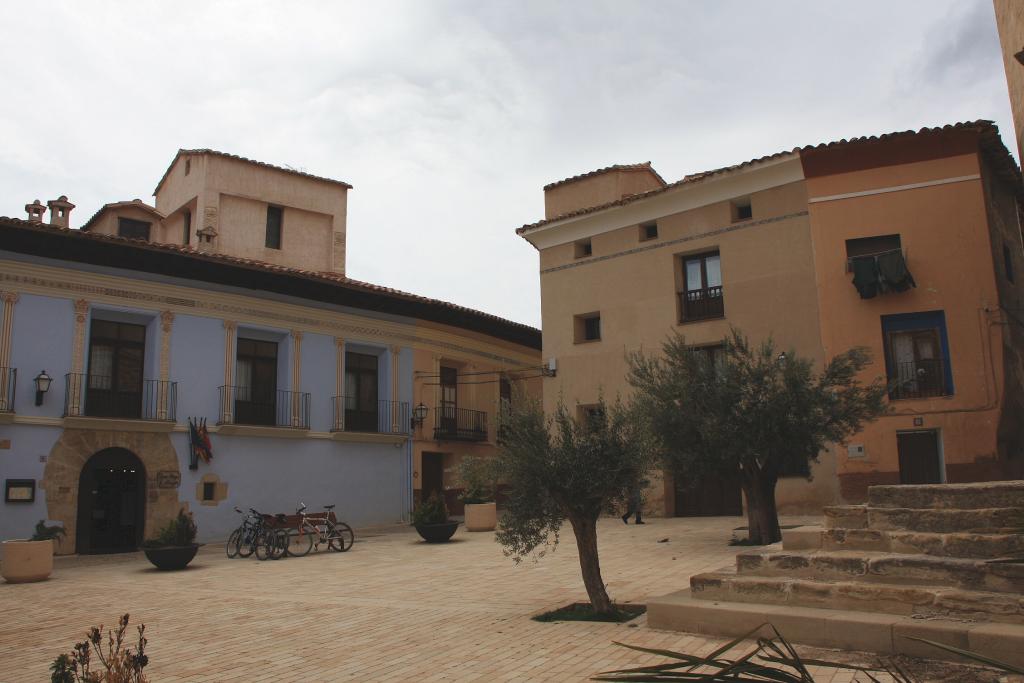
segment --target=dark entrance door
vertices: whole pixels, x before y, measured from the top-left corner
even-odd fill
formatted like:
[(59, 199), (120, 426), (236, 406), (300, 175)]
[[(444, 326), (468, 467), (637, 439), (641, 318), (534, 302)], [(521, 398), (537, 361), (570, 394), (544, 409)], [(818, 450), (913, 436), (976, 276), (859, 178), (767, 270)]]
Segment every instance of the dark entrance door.
[(378, 356), (351, 352), (346, 352), (345, 357), (345, 419), (344, 426), (347, 431), (372, 432), (383, 432), (378, 417)]
[(742, 492), (739, 482), (739, 476), (702, 475), (694, 478), (675, 477), (675, 516), (680, 517), (711, 516), (739, 516), (743, 515), (742, 500)]
[(235, 422), (241, 424), (273, 426), (277, 423), (277, 364), (278, 344), (274, 342), (239, 338), (237, 342), (236, 359), (237, 386), (235, 390)]
[(145, 516), (146, 474), (141, 461), (129, 451), (119, 448), (109, 448), (95, 454), (87, 461), (81, 473), (79, 487), (77, 533), (76, 544), (79, 553), (110, 553), (136, 550), (142, 540)]
[(100, 320), (94, 320), (91, 325), (87, 392), (85, 398), (85, 411), (88, 416), (139, 419), (142, 415), (143, 373), (146, 328), (141, 325)]
[(935, 430), (898, 433), (897, 438), (901, 484), (933, 484), (942, 483), (942, 470), (939, 452), (938, 434)]
[(421, 492), (422, 500), (428, 499), (431, 495), (436, 493), (439, 497), (443, 497), (444, 493), (443, 481), (444, 467), (444, 455), (440, 453), (422, 453), (421, 476)]

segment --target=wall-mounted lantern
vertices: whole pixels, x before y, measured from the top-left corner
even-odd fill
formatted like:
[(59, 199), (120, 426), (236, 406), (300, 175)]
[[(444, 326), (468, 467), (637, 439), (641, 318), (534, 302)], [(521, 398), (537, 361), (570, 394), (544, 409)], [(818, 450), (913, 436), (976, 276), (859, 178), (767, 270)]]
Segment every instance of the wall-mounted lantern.
[(52, 379), (43, 369), (34, 379), (36, 390), (35, 405), (40, 407), (43, 403), (44, 394), (49, 390), (52, 380)]
[(423, 424), (428, 414), (428, 407), (421, 402), (412, 410), (412, 417), (413, 427), (418, 426)]

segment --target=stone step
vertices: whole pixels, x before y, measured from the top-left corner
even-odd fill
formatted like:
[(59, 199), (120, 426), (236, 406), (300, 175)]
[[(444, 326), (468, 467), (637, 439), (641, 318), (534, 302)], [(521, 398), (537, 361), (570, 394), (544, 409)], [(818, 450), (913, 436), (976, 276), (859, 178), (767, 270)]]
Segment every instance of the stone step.
[[(917, 637), (944, 643), (1019, 667), (1024, 666), (1024, 625), (1005, 623), (979, 623), (960, 620), (931, 619), (923, 620), (908, 616), (862, 613), (833, 609), (770, 605), (759, 603), (699, 600), (687, 590), (647, 599), (647, 623), (650, 628), (723, 637), (738, 637), (765, 623), (771, 623), (791, 642), (820, 647), (890, 654), (902, 654), (933, 659), (957, 659), (956, 655), (910, 639)], [(775, 634), (766, 628), (756, 635), (772, 638)]]
[(914, 554), (918, 553), (940, 557), (955, 557), (979, 559), (990, 559), (1015, 556), (1024, 556), (1024, 533), (977, 533), (967, 532), (945, 533), (877, 530), (873, 529), (825, 529), (813, 526), (783, 530), (783, 550), (865, 551), (890, 552), (904, 554)]
[(1024, 480), (955, 484), (921, 485), (882, 485), (868, 487), (868, 506), (877, 508), (881, 507), (927, 509), (968, 509), (1024, 507)]
[(1024, 564), (1012, 563), (989, 563), (984, 560), (958, 558), (936, 557), (920, 554), (901, 554), (865, 551), (782, 551), (740, 553), (736, 557), (737, 574), (742, 576), (779, 577), (825, 581), (853, 581), (913, 586), (944, 586), (967, 590), (1019, 594), (1024, 592)]
[(852, 529), (867, 528), (868, 522), (867, 511), (867, 506), (863, 505), (841, 505), (837, 506), (827, 506), (823, 508), (824, 528), (837, 528)]
[(956, 533), (960, 532), (991, 533), (1011, 531), (1024, 531), (1024, 508), (1015, 508), (937, 509), (897, 508), (881, 508), (867, 507), (867, 528), (888, 531), (911, 531), (937, 533)]
[(811, 579), (741, 575), (725, 571), (693, 575), (690, 580), (693, 597), (700, 600), (716, 600), (831, 609), (839, 609), (911, 616), (953, 618), (1012, 623), (1024, 623), (1024, 600), (1017, 594), (966, 590), (942, 586), (904, 585), (858, 581), (823, 581)]

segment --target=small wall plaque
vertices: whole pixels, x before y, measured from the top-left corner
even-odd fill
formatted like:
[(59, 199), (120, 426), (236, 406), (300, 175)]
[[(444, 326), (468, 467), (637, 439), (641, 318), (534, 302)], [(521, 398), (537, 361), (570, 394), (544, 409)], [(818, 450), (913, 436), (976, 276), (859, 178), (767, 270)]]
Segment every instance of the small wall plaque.
[(173, 489), (179, 487), (181, 478), (179, 472), (173, 471), (159, 471), (157, 474), (157, 487), (161, 489)]
[(7, 479), (5, 482), (5, 503), (32, 503), (35, 499), (35, 491), (36, 483), (34, 479)]
[(913, 425), (916, 426), (923, 426), (923, 418), (921, 417), (916, 417), (914, 418), (913, 419)]
[(849, 444), (848, 447), (848, 458), (865, 458), (865, 447), (861, 444)]
[(10, 439), (2, 439), (0, 442), (0, 450), (9, 450), (11, 447), (11, 443)]

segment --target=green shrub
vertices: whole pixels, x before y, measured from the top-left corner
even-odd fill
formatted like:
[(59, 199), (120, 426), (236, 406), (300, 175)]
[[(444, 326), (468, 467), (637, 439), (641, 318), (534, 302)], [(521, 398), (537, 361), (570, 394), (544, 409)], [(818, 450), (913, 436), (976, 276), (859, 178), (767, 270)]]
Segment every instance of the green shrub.
[(462, 459), (458, 467), (459, 477), (463, 484), (463, 492), (459, 500), (466, 504), (477, 504), (495, 502), (496, 476), (494, 459), (477, 456), (467, 456)]
[(155, 538), (146, 541), (144, 545), (148, 547), (188, 546), (194, 544), (197, 531), (197, 527), (190, 513), (186, 513), (182, 508), (176, 517), (160, 530)]
[(441, 524), (448, 521), (448, 510), (443, 500), (435, 492), (425, 501), (417, 505), (412, 514), (412, 524), (415, 526), (420, 525)]
[(40, 520), (35, 527), (34, 533), (30, 540), (34, 541), (55, 540), (59, 543), (66, 534), (65, 529), (60, 525), (48, 526), (45, 524), (45, 520)]

